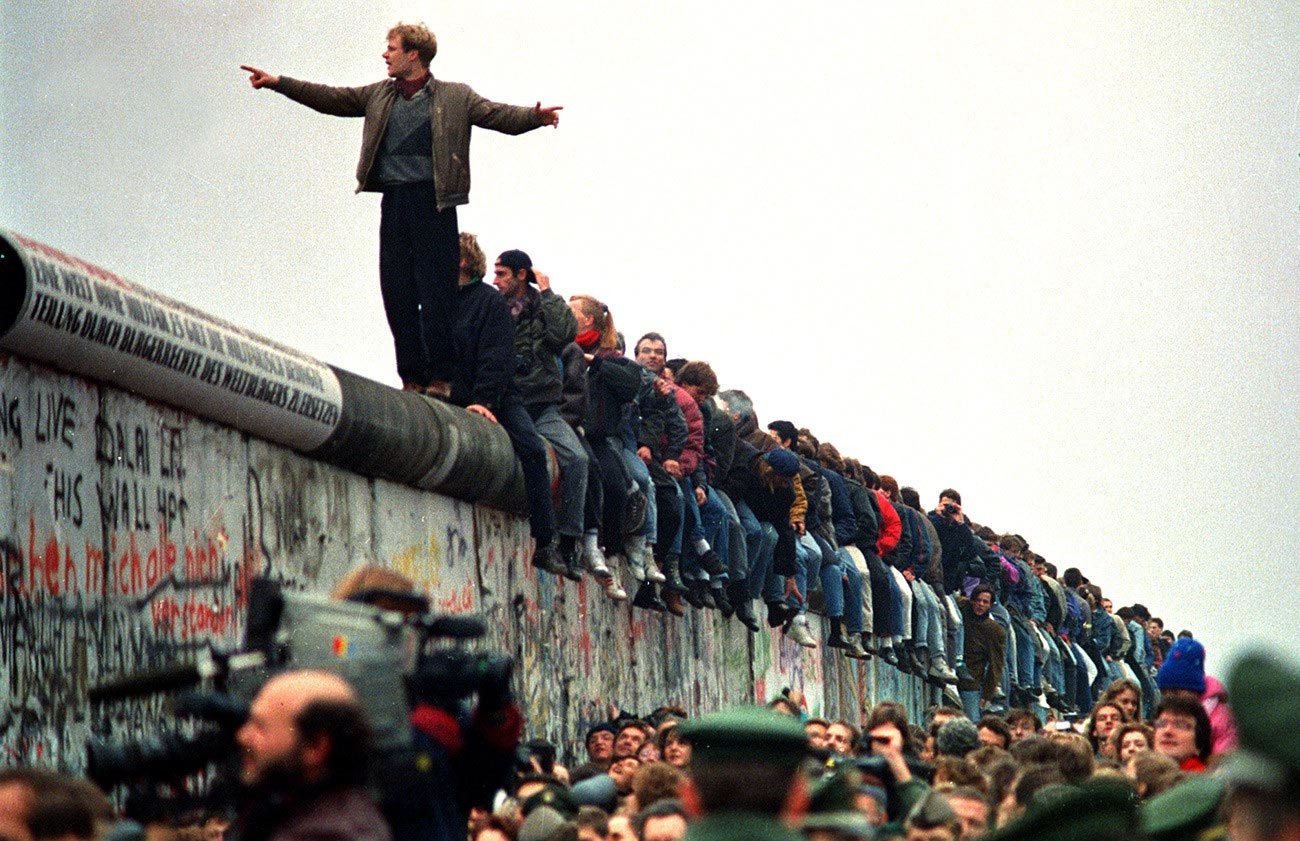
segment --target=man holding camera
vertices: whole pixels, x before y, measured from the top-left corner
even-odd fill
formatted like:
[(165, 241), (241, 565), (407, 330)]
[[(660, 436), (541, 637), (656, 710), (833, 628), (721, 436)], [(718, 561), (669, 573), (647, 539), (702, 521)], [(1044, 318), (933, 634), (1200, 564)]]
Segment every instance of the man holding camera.
[(363, 790), (370, 764), (370, 733), (366, 717), (351, 686), (341, 676), (323, 671), (304, 670), (284, 673), (268, 681), (253, 700), (247, 721), (238, 731), (237, 742), (241, 751), (240, 779), (249, 791), (249, 805), (233, 828), (240, 841), (296, 841), (300, 839), (359, 839), (363, 841), (390, 841), (392, 833), (377, 807)]

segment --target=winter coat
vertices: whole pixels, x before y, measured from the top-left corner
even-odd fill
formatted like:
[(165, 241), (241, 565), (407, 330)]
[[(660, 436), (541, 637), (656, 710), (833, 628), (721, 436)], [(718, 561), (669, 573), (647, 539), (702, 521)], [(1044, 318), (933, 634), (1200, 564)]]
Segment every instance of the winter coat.
[(945, 593), (951, 593), (961, 589), (964, 576), (982, 577), (984, 572), (980, 554), (983, 545), (965, 523), (958, 523), (936, 511), (931, 511), (928, 516), (941, 541), (944, 572), (943, 588)]
[(541, 292), (530, 285), (525, 289), (522, 308), (515, 318), (515, 348), (516, 360), (515, 379), (525, 405), (530, 407), (554, 405), (561, 403), (563, 387), (560, 353), (573, 341), (577, 333), (576, 319), (564, 300), (549, 289)]
[(1235, 721), (1228, 703), (1227, 693), (1223, 684), (1216, 678), (1206, 674), (1206, 689), (1200, 700), (1210, 719), (1212, 739), (1212, 755), (1225, 753), (1237, 747), (1238, 737)]
[(451, 383), (451, 401), (459, 406), (482, 405), (495, 413), (500, 410), (506, 397), (518, 400), (518, 392), (514, 381), (515, 361), (514, 341), (515, 327), (508, 303), (495, 289), (479, 280), (458, 288), (456, 300), (457, 305), (452, 327), (452, 344), (458, 361)]
[(559, 408), (561, 416), (575, 431), (580, 430), (588, 410), (589, 394), (589, 386), (587, 378), (587, 365), (584, 352), (576, 342), (570, 342), (563, 350), (560, 355), (563, 377), (561, 402)]
[(880, 535), (877, 542), (876, 553), (878, 557), (884, 558), (894, 551), (898, 544), (902, 533), (901, 519), (893, 506), (883, 492), (875, 489), (874, 493), (881, 513), (880, 524)]
[[(476, 126), (516, 136), (543, 125), (540, 112), (534, 107), (505, 105), (482, 98), (466, 84), (431, 79), (428, 83), (432, 140), (432, 154), (437, 209), (442, 210), (467, 203), (470, 186), (469, 152), (471, 129)], [(378, 191), (375, 163), (397, 93), (395, 81), (390, 79), (360, 87), (336, 87), (306, 82), (282, 76), (273, 89), (286, 97), (323, 113), (344, 117), (364, 117), (361, 154), (356, 173), (359, 191)]]
[(583, 420), (584, 432), (592, 442), (615, 436), (627, 421), (640, 386), (640, 366), (617, 353), (596, 353), (587, 367), (587, 410)]
[(653, 461), (678, 460), (687, 443), (687, 428), (685, 419), (673, 395), (660, 394), (655, 385), (659, 378), (652, 372), (638, 365), (641, 382), (635, 404), (636, 414), (633, 420), (633, 440), (631, 450), (643, 446), (651, 450)]

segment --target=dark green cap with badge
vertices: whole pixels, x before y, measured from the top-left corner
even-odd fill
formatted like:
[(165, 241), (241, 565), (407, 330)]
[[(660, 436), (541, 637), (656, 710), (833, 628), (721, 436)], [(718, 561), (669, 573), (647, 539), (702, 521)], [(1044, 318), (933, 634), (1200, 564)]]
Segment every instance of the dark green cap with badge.
[(526, 816), (530, 814), (536, 809), (543, 806), (550, 807), (565, 817), (571, 818), (576, 816), (579, 810), (579, 804), (570, 791), (562, 786), (548, 785), (546, 787), (532, 795), (521, 804), (521, 811)]
[(1226, 833), (1219, 811), (1225, 789), (1223, 781), (1209, 774), (1198, 774), (1142, 804), (1141, 815), (1143, 831), (1154, 841), (1213, 841), (1224, 837)]
[(1295, 723), (1300, 714), (1300, 674), (1282, 662), (1280, 658), (1261, 651), (1254, 651), (1240, 658), (1233, 667), (1228, 680), (1229, 699), (1239, 736), (1239, 746), (1222, 765), (1223, 772), (1230, 785), (1300, 798), (1300, 740), (1294, 737)]
[(738, 760), (796, 765), (807, 756), (807, 736), (801, 723), (792, 717), (780, 714), (761, 707), (747, 706), (724, 711), (685, 721), (678, 725), (678, 732), (692, 743), (692, 762), (727, 761)]
[(1035, 797), (1026, 813), (984, 837), (982, 841), (1124, 841), (1142, 837), (1139, 825), (1138, 800), (1135, 790), (1125, 781), (1101, 778), (1090, 780), (1079, 786), (1062, 786), (1043, 797)]

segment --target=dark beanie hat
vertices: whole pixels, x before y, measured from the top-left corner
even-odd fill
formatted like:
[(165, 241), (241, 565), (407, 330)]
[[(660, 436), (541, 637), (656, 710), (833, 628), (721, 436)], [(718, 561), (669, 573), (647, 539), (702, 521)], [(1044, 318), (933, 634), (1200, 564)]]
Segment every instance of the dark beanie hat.
[(501, 253), (497, 260), (502, 265), (508, 268), (513, 272), (517, 272), (521, 270), (527, 270), (528, 283), (536, 283), (536, 277), (532, 269), (533, 264), (528, 254), (519, 249), (512, 249)]
[(616, 734), (616, 729), (613, 723), (609, 722), (605, 722), (592, 726), (586, 733), (584, 744), (589, 743), (593, 735), (602, 732), (608, 732), (612, 734)]
[(797, 456), (788, 449), (776, 448), (765, 454), (764, 458), (775, 473), (782, 476), (789, 477), (795, 476), (799, 471), (800, 463)]
[(1204, 663), (1205, 655), (1204, 647), (1196, 639), (1178, 639), (1171, 648), (1157, 674), (1156, 683), (1161, 690), (1177, 689), (1193, 691), (1202, 695), (1206, 688)]

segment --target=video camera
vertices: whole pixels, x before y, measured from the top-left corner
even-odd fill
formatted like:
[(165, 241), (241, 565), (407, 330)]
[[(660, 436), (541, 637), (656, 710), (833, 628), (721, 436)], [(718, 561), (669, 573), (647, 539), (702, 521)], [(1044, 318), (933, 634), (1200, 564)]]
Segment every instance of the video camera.
[[(342, 675), (355, 689), (373, 727), (377, 756), (398, 756), (411, 747), (410, 710), (420, 702), (454, 711), (475, 693), (485, 706), (507, 701), (514, 662), (510, 657), (466, 650), (458, 643), (484, 636), (485, 627), (479, 618), (414, 612), (428, 603), (420, 596), (387, 593), (382, 600), (364, 592), (345, 602), (318, 595), (284, 590), (279, 582), (260, 577), (251, 583), (243, 650), (227, 654), (210, 647), (192, 663), (128, 675), (90, 689), (90, 702), (99, 704), (204, 686), (201, 691), (180, 692), (171, 699), (170, 713), (196, 723), (183, 728), (169, 728), (139, 739), (119, 740), (92, 738), (87, 745), (87, 775), (106, 789), (131, 783), (177, 783), (214, 765), (232, 765), (237, 757), (235, 735), (248, 716), (250, 702), (267, 679), (282, 670), (321, 669)], [(375, 605), (407, 600), (394, 611)]]

